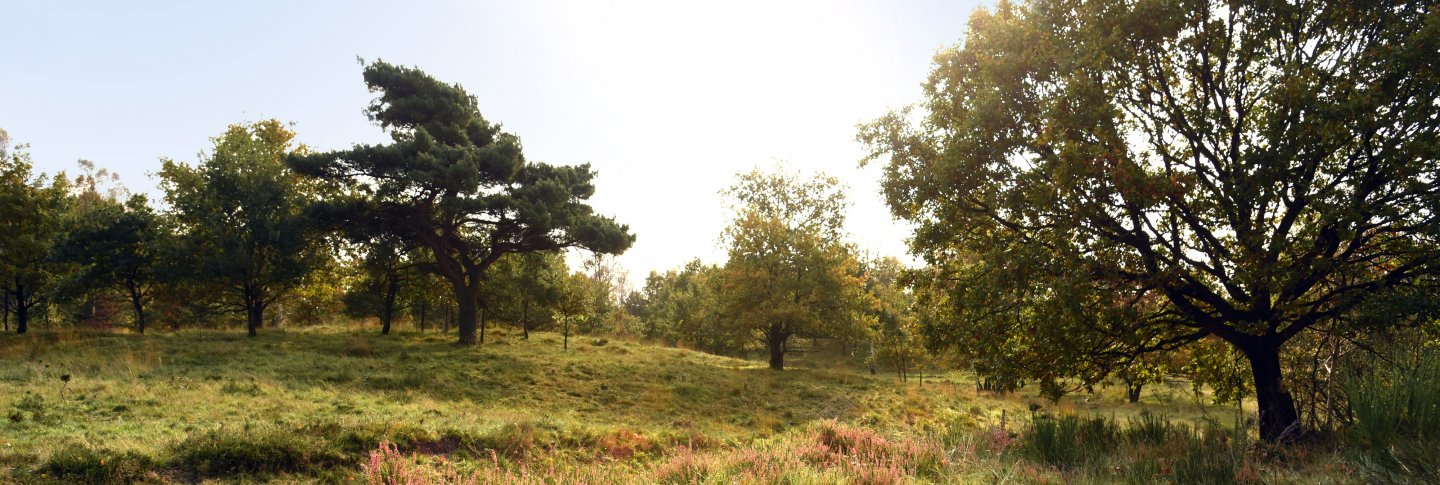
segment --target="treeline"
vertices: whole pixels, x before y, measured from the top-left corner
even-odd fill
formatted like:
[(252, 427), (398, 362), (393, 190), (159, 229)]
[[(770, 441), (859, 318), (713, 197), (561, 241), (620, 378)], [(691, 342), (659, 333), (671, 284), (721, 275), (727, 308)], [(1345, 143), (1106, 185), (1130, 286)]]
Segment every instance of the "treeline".
[[(480, 116), (473, 98), (459, 86), (442, 83), (415, 69), (374, 62), (364, 68), (365, 83), (379, 95), (366, 114), (391, 134), (393, 142), (321, 154), (303, 145), (285, 122), (267, 120), (230, 126), (194, 161), (164, 159), (156, 175), (163, 198), (152, 201), (123, 187), (114, 173), (82, 160), (77, 174), (35, 174), (26, 145), (4, 146), (4, 228), (0, 250), (5, 330), (24, 333), (37, 322), (52, 326), (109, 327), (124, 322), (138, 334), (157, 324), (167, 328), (243, 326), (251, 337), (271, 325), (313, 325), (348, 319), (375, 319), (384, 335), (403, 322), (419, 330), (456, 331), (460, 343), (483, 343), (487, 327), (510, 325), (526, 338), (533, 329), (562, 332), (565, 346), (573, 333), (623, 335), (729, 355), (766, 354), (771, 368), (783, 369), (788, 353), (830, 347), (895, 371), (903, 379), (927, 364), (903, 267), (896, 258), (859, 258), (843, 231), (847, 203), (837, 179), (784, 171), (744, 173), (726, 192), (734, 215), (723, 235), (729, 259), (720, 267), (693, 262), (680, 269), (650, 275), (637, 292), (609, 255), (623, 252), (635, 240), (626, 227), (586, 206), (595, 173), (586, 166), (555, 166), (525, 160), (518, 139)], [(574, 247), (591, 254), (576, 272), (567, 265), (566, 251)]]
[[(369, 188), (299, 174), (287, 162), (308, 156), (293, 131), (277, 120), (230, 126), (195, 163), (164, 159), (158, 177), (164, 198), (157, 202), (127, 191), (115, 173), (83, 160), (76, 174), (35, 174), (25, 145), (4, 151), (6, 216), (3, 247), (6, 331), (25, 332), (38, 321), (49, 326), (109, 327), (124, 322), (138, 334), (157, 324), (166, 328), (244, 326), (251, 336), (270, 324), (315, 325), (343, 318), (376, 320), (385, 335), (401, 321), (421, 331), (459, 329), (460, 306), (454, 284), (445, 277), (424, 237), (384, 227), (393, 222), (365, 212)], [(632, 336), (731, 356), (764, 351), (775, 369), (804, 342), (823, 342), (907, 376), (924, 363), (909, 291), (902, 282), (905, 269), (896, 258), (860, 259), (842, 232), (845, 201), (835, 179), (780, 171), (743, 173), (728, 193), (736, 214), (724, 235), (730, 259), (720, 267), (693, 261), (678, 269), (650, 275), (636, 292), (614, 260), (597, 253), (572, 272), (560, 250), (513, 251), (489, 263), (474, 295), (479, 343), (484, 341), (485, 323), (511, 326), (527, 337), (532, 330)]]
[(194, 163), (165, 159), (157, 176), (164, 200), (152, 201), (121, 186), (115, 174), (83, 160), (76, 175), (36, 173), (26, 145), (11, 146), (7, 135), (0, 138), (0, 197), (6, 209), (0, 217), (0, 273), (4, 330), (25, 333), (33, 324), (101, 326), (128, 320), (139, 334), (151, 326), (220, 326), (243, 320), (249, 336), (275, 323), (317, 324), (343, 314), (379, 318), (387, 334), (397, 316), (409, 315), (419, 327), (457, 328), (460, 342), (475, 343), (484, 317), (516, 323), (525, 330), (553, 326), (593, 329), (614, 304), (604, 282), (569, 272), (561, 253), (575, 247), (597, 255), (622, 253), (634, 239), (626, 227), (595, 213), (583, 202), (594, 193), (589, 166), (556, 166), (524, 160), (517, 138), (481, 117), (472, 98), (462, 88), (437, 81), (418, 70), (376, 62), (365, 66), (366, 83), (381, 95), (367, 113), (392, 134), (393, 144), (355, 147), (345, 152), (317, 153), (296, 142), (296, 134), (279, 120), (230, 125)]

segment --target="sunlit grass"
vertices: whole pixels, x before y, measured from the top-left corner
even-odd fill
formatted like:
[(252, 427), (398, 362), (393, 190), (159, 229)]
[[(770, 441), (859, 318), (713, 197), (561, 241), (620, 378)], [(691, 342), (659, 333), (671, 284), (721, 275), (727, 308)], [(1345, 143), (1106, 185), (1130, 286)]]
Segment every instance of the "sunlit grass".
[[(1123, 403), (1118, 389), (1068, 397), (1053, 405), (1026, 391), (1003, 396), (976, 392), (965, 374), (944, 375), (921, 386), (883, 374), (872, 376), (844, 359), (812, 356), (797, 369), (773, 373), (762, 363), (616, 339), (572, 338), (570, 351), (562, 351), (560, 336), (539, 331), (527, 341), (505, 330), (489, 330), (485, 346), (455, 346), (452, 335), (401, 332), (387, 336), (359, 327), (297, 330), (270, 329), (255, 339), (233, 332), (195, 331), (133, 335), (66, 331), (0, 336), (0, 429), (0, 479), (82, 468), (81, 463), (106, 463), (105, 474), (130, 473), (114, 464), (152, 464), (148, 480), (176, 482), (241, 475), (269, 479), (284, 477), (341, 482), (355, 480), (374, 454), (403, 457), (426, 474), (438, 473), (440, 456), (460, 474), (498, 480), (522, 471), (615, 477), (644, 482), (703, 465), (707, 484), (759, 479), (742, 464), (765, 459), (798, 467), (776, 475), (795, 482), (872, 481), (988, 482), (998, 480), (1049, 481), (1077, 474), (1028, 459), (1010, 445), (1029, 423), (1033, 404), (1050, 413), (1100, 415), (1122, 424), (1145, 409), (1191, 425), (1211, 415), (1223, 423), (1235, 416), (1234, 408), (1217, 408), (1185, 395), (1186, 385), (1154, 390), (1142, 404)], [(824, 437), (851, 437), (874, 448), (855, 466), (818, 460), (790, 463)], [(931, 459), (916, 451), (942, 449)], [(386, 455), (382, 441), (396, 447)]]

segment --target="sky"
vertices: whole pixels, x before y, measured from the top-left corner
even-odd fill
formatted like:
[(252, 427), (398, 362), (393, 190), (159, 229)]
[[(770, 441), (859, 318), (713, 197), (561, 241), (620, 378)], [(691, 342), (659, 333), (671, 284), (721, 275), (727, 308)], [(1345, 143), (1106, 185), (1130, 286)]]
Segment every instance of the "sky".
[(598, 172), (592, 207), (629, 225), (638, 240), (617, 262), (641, 282), (650, 271), (675, 268), (696, 257), (710, 263), (724, 263), (718, 236), (729, 221), (720, 192), (741, 172), (785, 166), (806, 173), (822, 171), (843, 181), (852, 206), (846, 217), (850, 240), (868, 255), (904, 256), (910, 227), (892, 219), (879, 192), (880, 167), (858, 165), (866, 150), (855, 139), (857, 125), (919, 100), (935, 52), (958, 43), (976, 1), (820, 1), (394, 1), (104, 2), (0, 0), (0, 125), (15, 143), (28, 143), (38, 171), (75, 171), (80, 158), (120, 174), (127, 188), (160, 198), (154, 175), (163, 157), (192, 163), (229, 124), (273, 118), (292, 123), (300, 142), (321, 151), (389, 140), (361, 111), (370, 101), (356, 57), (418, 67), (442, 81), (460, 84), (476, 97), (483, 116), (521, 138), (527, 159), (555, 164), (590, 163)]

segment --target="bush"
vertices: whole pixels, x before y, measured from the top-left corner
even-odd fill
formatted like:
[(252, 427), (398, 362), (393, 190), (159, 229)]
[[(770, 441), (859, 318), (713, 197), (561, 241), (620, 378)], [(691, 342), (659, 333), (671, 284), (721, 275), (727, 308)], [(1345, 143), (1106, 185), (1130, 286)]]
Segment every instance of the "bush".
[(126, 484), (142, 481), (154, 467), (153, 461), (150, 457), (131, 451), (116, 453), (109, 450), (97, 450), (77, 445), (70, 445), (51, 456), (41, 468), (42, 472), (70, 483), (99, 484)]
[(1399, 361), (1409, 363), (1356, 378), (1345, 389), (1354, 418), (1349, 437), (1351, 445), (1347, 460), (1369, 481), (1379, 483), (1440, 483), (1440, 430), (1440, 352), (1430, 351)]

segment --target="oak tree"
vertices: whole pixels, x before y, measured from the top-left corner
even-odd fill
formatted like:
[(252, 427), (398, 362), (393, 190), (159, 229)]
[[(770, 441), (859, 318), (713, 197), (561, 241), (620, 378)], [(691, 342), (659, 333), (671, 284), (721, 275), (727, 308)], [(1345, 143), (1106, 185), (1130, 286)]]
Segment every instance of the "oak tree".
[(1286, 441), (1300, 428), (1295, 404), (1282, 379), (1281, 350), (1297, 335), (1440, 271), (1435, 243), (1440, 235), (1440, 122), (1440, 14), (1431, 2), (1220, 2), (1216, 1), (1148, 2), (1038, 0), (1020, 6), (1005, 2), (972, 16), (962, 45), (938, 53), (918, 112), (894, 112), (863, 128), (861, 137), (885, 163), (884, 191), (895, 214), (917, 224), (912, 247), (947, 278), (958, 312), (940, 339), (962, 347), (1009, 339), (1030, 339), (1048, 354), (1068, 353), (1040, 363), (1087, 366), (1077, 372), (1093, 381), (1145, 354), (1218, 338), (1247, 358), (1258, 402), (1260, 435), (1267, 441)]
[(808, 179), (782, 170), (770, 174), (758, 170), (740, 175), (738, 182), (726, 191), (738, 214), (730, 227), (725, 230), (724, 239), (728, 247), (728, 259), (719, 278), (719, 294), (726, 318), (758, 339), (769, 352), (769, 368), (781, 371), (793, 337), (840, 337), (855, 332), (863, 320), (863, 312), (869, 304), (858, 269), (858, 262), (843, 240), (844, 211), (847, 205), (836, 178), (820, 175)]

